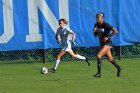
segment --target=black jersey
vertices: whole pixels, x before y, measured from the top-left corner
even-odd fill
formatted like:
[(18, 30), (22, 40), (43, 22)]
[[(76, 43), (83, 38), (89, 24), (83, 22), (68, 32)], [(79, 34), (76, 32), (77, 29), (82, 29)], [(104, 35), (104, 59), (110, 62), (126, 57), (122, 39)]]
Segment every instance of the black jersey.
[(106, 42), (103, 42), (103, 39), (108, 36), (109, 36), (110, 32), (110, 30), (113, 30), (113, 26), (112, 26), (105, 22), (104, 21), (101, 25), (97, 23), (95, 23), (94, 28), (97, 27), (97, 30), (94, 34), (94, 35), (99, 37), (100, 41), (100, 45), (102, 46), (108, 44), (106, 45), (111, 45), (112, 47), (112, 42), (110, 37)]

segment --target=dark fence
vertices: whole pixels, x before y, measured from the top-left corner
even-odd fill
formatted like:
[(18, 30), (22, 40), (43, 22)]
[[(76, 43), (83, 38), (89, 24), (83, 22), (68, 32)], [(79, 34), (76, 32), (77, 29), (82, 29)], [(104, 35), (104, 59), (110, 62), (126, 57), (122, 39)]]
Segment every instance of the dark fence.
[[(42, 62), (52, 62), (54, 61), (56, 56), (60, 49), (50, 49), (42, 50), (39, 49), (35, 50), (26, 50), (10, 51), (1, 51), (0, 54), (0, 63), (25, 63)], [(140, 43), (134, 43), (136, 44), (125, 46), (116, 46), (111, 49), (111, 51), (115, 59), (119, 59), (134, 58), (140, 58)], [(73, 50), (74, 52), (87, 57), (91, 60), (96, 60), (96, 55), (100, 49), (100, 47), (82, 47), (78, 48), (73, 48)], [(64, 55), (62, 58), (63, 61), (78, 61), (78, 59), (74, 59), (72, 58), (68, 55)]]

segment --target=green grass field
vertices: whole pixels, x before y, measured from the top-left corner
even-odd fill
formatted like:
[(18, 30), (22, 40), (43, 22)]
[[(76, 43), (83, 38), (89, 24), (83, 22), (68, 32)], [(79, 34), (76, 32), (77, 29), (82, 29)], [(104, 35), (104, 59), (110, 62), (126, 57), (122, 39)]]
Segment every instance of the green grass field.
[(94, 78), (92, 75), (96, 73), (96, 65), (95, 61), (91, 62), (91, 66), (89, 68), (86, 63), (82, 62), (63, 62), (59, 64), (58, 71), (55, 73), (51, 73), (44, 75), (40, 74), (40, 68), (44, 66), (49, 67), (49, 68), (53, 66), (53, 63), (49, 63), (43, 64), (44, 63), (24, 64), (0, 64), (0, 93), (140, 93), (140, 59), (135, 59), (131, 60), (122, 60), (117, 62), (123, 67), (122, 76), (118, 78), (117, 76), (116, 78), (116, 69), (109, 62), (105, 61), (103, 62), (102, 71), (102, 77), (100, 78)]

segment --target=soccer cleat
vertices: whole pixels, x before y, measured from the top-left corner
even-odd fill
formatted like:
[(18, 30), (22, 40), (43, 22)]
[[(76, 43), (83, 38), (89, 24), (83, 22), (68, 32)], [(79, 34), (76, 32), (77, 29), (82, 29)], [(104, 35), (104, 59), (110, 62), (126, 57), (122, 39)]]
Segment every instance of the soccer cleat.
[(101, 74), (98, 73), (92, 76), (99, 78), (100, 76), (101, 78)]
[(50, 71), (48, 72), (55, 73), (56, 70), (53, 68), (47, 70)]
[(88, 60), (88, 58), (86, 58), (85, 60), (87, 63), (89, 67), (90, 65), (90, 64)]
[(122, 69), (122, 67), (120, 67), (117, 72), (117, 77), (120, 77)]

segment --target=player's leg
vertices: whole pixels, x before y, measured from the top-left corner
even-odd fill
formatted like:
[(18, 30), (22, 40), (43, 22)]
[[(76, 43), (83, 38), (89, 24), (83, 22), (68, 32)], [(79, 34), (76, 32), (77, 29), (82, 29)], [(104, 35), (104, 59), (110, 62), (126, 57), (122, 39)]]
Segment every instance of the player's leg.
[(85, 61), (89, 64), (87, 65), (90, 66), (90, 63), (89, 63), (87, 58), (78, 54), (75, 54), (71, 48), (69, 51), (65, 51), (74, 58), (77, 58)]
[(108, 59), (117, 69), (117, 77), (121, 76), (120, 75), (120, 73), (122, 69), (116, 62), (113, 58), (110, 50), (109, 49), (106, 53), (106, 55)]
[(64, 50), (62, 50), (57, 54), (55, 64), (54, 62), (54, 67), (48, 71), (52, 72), (56, 72), (55, 71), (57, 68), (60, 62), (61, 57), (66, 53)]
[(62, 50), (57, 54), (55, 63), (54, 68), (56, 70), (58, 65), (60, 61), (62, 56), (66, 53), (64, 50)]
[(101, 65), (101, 59), (103, 55), (105, 55), (108, 50), (110, 50), (111, 47), (106, 45), (104, 45), (98, 53), (97, 56), (97, 66), (98, 70), (96, 74), (92, 76), (96, 77), (100, 77), (101, 75), (101, 67), (102, 63)]

